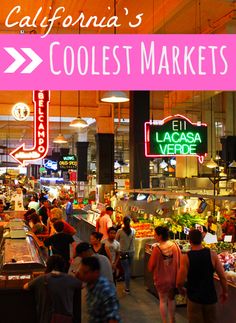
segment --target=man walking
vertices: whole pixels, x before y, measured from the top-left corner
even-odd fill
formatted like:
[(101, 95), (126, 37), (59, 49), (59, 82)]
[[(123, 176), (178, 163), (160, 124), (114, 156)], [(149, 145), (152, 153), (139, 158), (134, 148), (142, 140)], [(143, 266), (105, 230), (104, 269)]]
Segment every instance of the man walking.
[(227, 282), (225, 276), (223, 267), (215, 252), (207, 248), (203, 248), (202, 243), (202, 233), (198, 230), (195, 229), (190, 231), (189, 238), (191, 246), (191, 250), (187, 254), (182, 256), (180, 270), (177, 279), (177, 284), (178, 288), (182, 289), (187, 279), (187, 311), (189, 323), (217, 323), (216, 314), (216, 310), (217, 296), (214, 284), (214, 272), (218, 273), (222, 290), (221, 299), (222, 302), (226, 301), (228, 295), (227, 292)]
[(116, 291), (113, 284), (109, 282), (106, 278), (100, 275), (100, 267), (99, 260), (95, 257), (86, 257), (82, 258), (80, 267), (79, 272), (79, 276), (82, 281), (87, 283), (87, 297), (86, 297), (88, 309), (89, 319), (89, 323), (99, 323), (103, 322), (112, 323), (120, 323), (119, 308), (119, 303), (117, 298)]
[(106, 209), (106, 213), (101, 217), (99, 218), (98, 227), (98, 231), (103, 234), (102, 240), (103, 238), (103, 240), (108, 238), (108, 230), (111, 226), (112, 228), (112, 222), (111, 217), (114, 211), (112, 207), (107, 207)]
[(112, 284), (113, 282), (112, 267), (110, 262), (107, 257), (99, 254), (95, 254), (90, 245), (86, 242), (82, 242), (77, 245), (75, 250), (76, 256), (73, 260), (73, 261), (70, 267), (69, 272), (71, 274), (78, 277), (80, 280), (78, 269), (80, 265), (81, 261), (81, 259), (88, 257), (95, 257), (98, 259), (100, 267), (100, 275), (107, 278)]

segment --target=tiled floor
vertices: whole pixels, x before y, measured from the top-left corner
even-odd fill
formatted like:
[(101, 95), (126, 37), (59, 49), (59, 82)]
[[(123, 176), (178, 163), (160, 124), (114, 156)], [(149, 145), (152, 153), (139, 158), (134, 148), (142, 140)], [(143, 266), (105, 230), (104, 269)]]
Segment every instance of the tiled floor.
[[(161, 323), (158, 300), (151, 294), (145, 289), (143, 278), (137, 278), (133, 280), (131, 285), (132, 291), (130, 295), (123, 294), (123, 283), (118, 283), (117, 287), (117, 291), (120, 302), (120, 311), (122, 318), (122, 323)], [(177, 307), (176, 314), (176, 323), (187, 323), (186, 312), (186, 307)], [(84, 295), (83, 295), (82, 308), (82, 323), (87, 323), (86, 308), (84, 302)], [(83, 290), (83, 294), (86, 293)]]

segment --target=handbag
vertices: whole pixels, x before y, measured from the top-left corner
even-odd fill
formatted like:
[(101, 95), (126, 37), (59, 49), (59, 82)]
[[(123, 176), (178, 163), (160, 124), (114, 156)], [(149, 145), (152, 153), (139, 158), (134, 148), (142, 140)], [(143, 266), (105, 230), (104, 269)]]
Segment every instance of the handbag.
[[(125, 260), (130, 258), (130, 252), (128, 251), (124, 252), (120, 252), (120, 260)], [(133, 240), (134, 234), (133, 234), (131, 239), (130, 242), (128, 249), (129, 250), (131, 246), (131, 244)]]
[(130, 257), (129, 252), (120, 252), (120, 259), (123, 260), (131, 258)]

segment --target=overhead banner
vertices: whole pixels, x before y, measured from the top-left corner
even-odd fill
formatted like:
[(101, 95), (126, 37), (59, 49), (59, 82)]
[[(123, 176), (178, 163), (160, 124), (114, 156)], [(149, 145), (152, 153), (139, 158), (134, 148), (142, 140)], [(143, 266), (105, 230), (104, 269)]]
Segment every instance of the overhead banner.
[(164, 119), (157, 124), (154, 124), (150, 122), (145, 122), (145, 153), (146, 157), (158, 157), (187, 156), (197, 156), (200, 162), (203, 162), (204, 157), (207, 155), (207, 124), (199, 122), (197, 123), (193, 123), (187, 118), (181, 115), (173, 115), (175, 116), (170, 116)]
[(152, 35), (136, 34), (129, 35), (119, 34), (114, 35), (110, 34), (56, 35), (37, 35), (33, 34), (21, 35), (9, 35), (0, 34), (0, 53), (1, 57), (0, 66), (0, 90), (28, 90), (38, 88), (56, 90), (161, 90), (236, 90), (236, 35), (232, 34), (170, 35), (164, 35), (156, 34)]

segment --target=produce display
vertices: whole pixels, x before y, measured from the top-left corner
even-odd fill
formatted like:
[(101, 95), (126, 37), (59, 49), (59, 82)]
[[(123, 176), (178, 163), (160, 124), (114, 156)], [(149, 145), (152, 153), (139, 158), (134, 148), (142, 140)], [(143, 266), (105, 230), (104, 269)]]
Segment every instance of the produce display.
[(224, 251), (219, 254), (218, 253), (218, 258), (219, 258), (225, 270), (228, 271), (235, 268), (236, 258), (236, 253), (231, 253), (227, 251)]
[(154, 232), (153, 225), (150, 223), (134, 223), (130, 226), (136, 230), (136, 238), (152, 237), (154, 236)]

